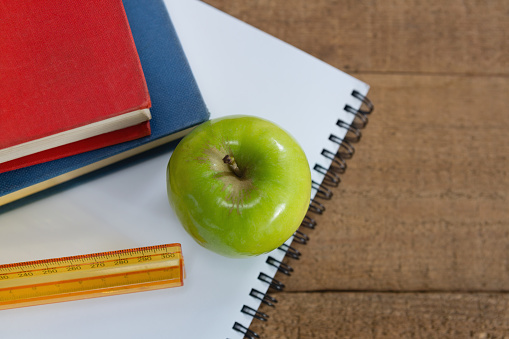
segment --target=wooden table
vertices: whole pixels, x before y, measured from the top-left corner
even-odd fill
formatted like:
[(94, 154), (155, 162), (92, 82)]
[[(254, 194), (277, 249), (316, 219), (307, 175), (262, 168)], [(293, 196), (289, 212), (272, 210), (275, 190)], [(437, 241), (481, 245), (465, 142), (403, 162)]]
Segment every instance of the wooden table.
[(464, 1), (254, 0), (205, 0), (210, 4), (273, 35), (370, 84), (369, 96), (375, 104), (375, 109), (338, 188), (334, 189), (334, 199), (325, 202), (326, 212), (317, 218), (318, 228), (307, 232), (311, 239), (307, 246), (296, 246), (303, 254), (299, 261), (287, 260), (296, 269), (292, 276), (276, 275), (286, 286), (284, 292), (272, 293), (279, 301), (275, 308), (260, 307), (270, 318), (267, 323), (254, 319), (251, 329), (264, 338), (498, 338), (509, 335), (509, 113), (509, 1)]

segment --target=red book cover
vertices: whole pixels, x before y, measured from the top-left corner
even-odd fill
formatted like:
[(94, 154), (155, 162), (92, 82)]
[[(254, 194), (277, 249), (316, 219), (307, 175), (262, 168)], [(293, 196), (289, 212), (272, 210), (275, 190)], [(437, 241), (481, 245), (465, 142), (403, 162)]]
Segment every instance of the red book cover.
[(4, 156), (7, 151), (57, 135), (65, 135), (80, 128), (109, 119), (115, 121), (117, 117), (140, 112), (131, 123), (131, 127), (111, 123), (105, 133), (113, 134), (100, 136), (93, 132), (82, 141), (74, 140), (68, 146), (58, 145), (50, 151), (44, 144), (33, 154), (22, 154), (14, 167), (29, 165), (102, 147), (144, 136), (150, 133), (148, 126), (150, 99), (140, 62), (121, 0), (58, 1), (54, 0), (5, 0), (0, 8), (0, 162), (14, 164), (17, 160)]

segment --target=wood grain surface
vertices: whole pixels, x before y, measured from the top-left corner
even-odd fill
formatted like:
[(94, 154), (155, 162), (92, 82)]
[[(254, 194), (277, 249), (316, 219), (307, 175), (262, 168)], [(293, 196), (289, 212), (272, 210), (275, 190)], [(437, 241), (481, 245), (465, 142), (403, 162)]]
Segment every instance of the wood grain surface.
[(477, 1), (275, 0), (205, 0), (210, 4), (277, 37), (370, 84), (369, 98), (375, 103), (375, 109), (338, 188), (330, 201), (320, 201), (327, 207), (324, 215), (312, 215), (319, 225), (313, 230), (303, 230), (311, 238), (307, 245), (294, 245), (303, 253), (300, 260), (285, 259), (295, 270), (290, 277), (280, 274), (275, 277), (287, 285), (283, 292), (272, 293), (279, 301), (274, 309), (264, 305), (259, 310), (270, 315), (269, 322), (254, 320), (250, 329), (268, 338), (509, 338), (509, 139), (509, 0)]

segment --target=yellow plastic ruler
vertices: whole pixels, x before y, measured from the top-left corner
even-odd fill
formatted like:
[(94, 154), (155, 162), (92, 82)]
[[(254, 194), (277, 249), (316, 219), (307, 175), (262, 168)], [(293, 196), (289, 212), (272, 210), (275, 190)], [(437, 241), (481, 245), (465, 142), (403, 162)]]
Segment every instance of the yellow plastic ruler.
[(182, 286), (185, 274), (183, 258), (180, 244), (167, 244), (162, 245), (91, 254), (11, 264), (0, 265), (0, 310), (5, 309), (97, 297)]

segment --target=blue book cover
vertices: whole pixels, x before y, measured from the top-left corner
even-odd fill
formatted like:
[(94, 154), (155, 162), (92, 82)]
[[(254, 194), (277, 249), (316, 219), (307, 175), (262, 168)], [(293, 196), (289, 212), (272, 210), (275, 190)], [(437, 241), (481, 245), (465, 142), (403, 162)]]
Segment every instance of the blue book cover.
[(61, 159), (0, 174), (0, 206), (71, 179), (152, 148), (182, 137), (189, 132), (191, 128), (209, 119), (209, 114), (165, 6), (162, 0), (123, 0), (124, 6), (145, 76), (152, 103), (151, 135), (143, 138)]

